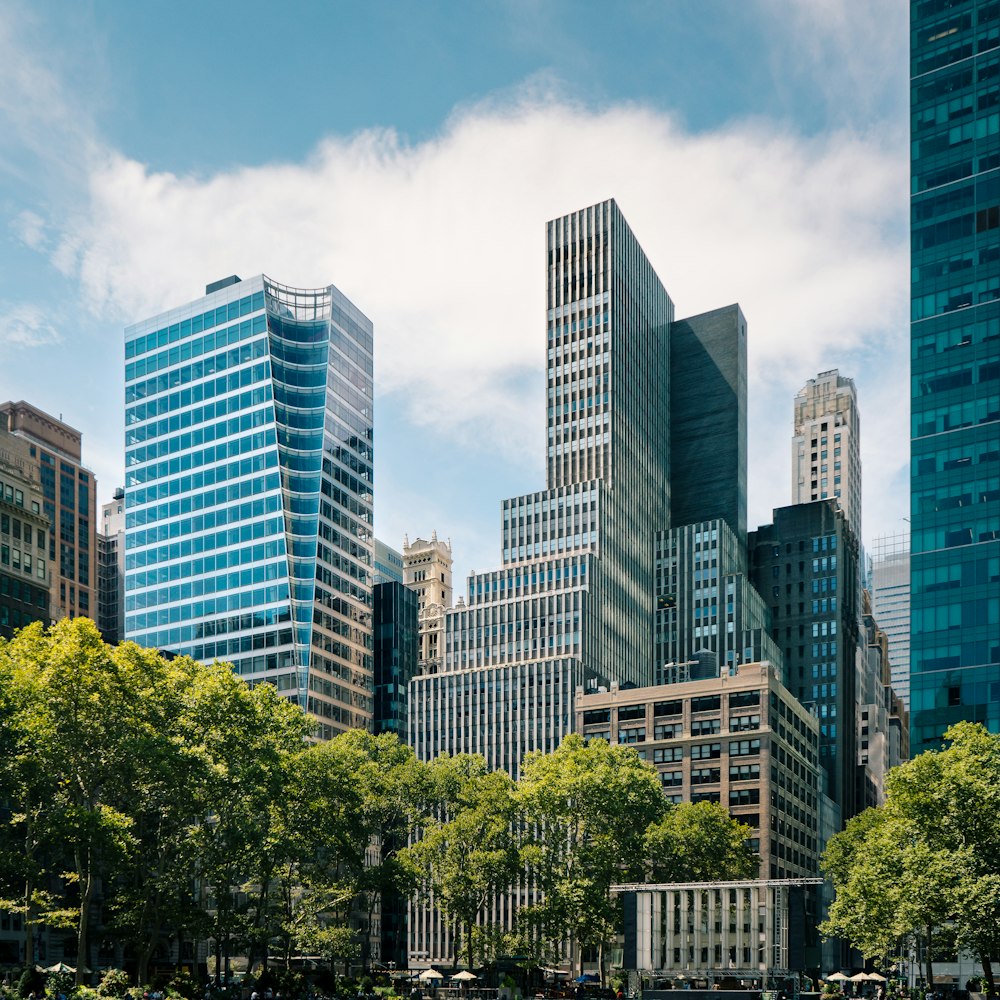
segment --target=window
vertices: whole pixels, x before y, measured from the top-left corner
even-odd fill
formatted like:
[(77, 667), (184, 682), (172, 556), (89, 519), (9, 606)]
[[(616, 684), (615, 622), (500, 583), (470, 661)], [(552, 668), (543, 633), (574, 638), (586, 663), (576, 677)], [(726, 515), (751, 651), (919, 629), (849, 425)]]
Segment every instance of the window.
[(679, 700), (656, 703), (654, 705), (654, 717), (660, 717), (678, 716), (682, 714), (682, 702)]
[(705, 696), (692, 698), (691, 703), (691, 712), (696, 713), (711, 711), (719, 711), (721, 707), (721, 696), (717, 695), (713, 696)]
[(691, 771), (691, 784), (719, 783), (721, 776), (720, 768), (693, 768)]
[(760, 728), (760, 715), (754, 715), (738, 716), (730, 717), (729, 724), (730, 731), (741, 731), (756, 730)]
[(702, 744), (691, 746), (691, 759), (718, 759), (721, 755), (721, 743), (710, 743), (708, 744)]
[(660, 774), (662, 787), (677, 787), (683, 785), (683, 772), (679, 771), (665, 771)]
[(659, 740), (676, 738), (681, 735), (682, 727), (680, 723), (669, 723), (667, 724), (658, 724), (654, 726), (654, 739)]
[(729, 791), (729, 806), (742, 806), (754, 804), (759, 804), (759, 789), (755, 788), (743, 788)]
[(645, 727), (631, 727), (633, 728), (619, 729), (618, 736), (618, 740), (619, 744), (632, 744), (644, 742), (646, 738), (646, 732)]
[(638, 720), (645, 720), (646, 714), (646, 706), (641, 704), (630, 706), (623, 706), (618, 709), (618, 718), (619, 722)]
[(736, 692), (729, 694), (728, 701), (730, 709), (742, 708), (756, 706), (760, 704), (760, 691), (757, 690), (742, 692)]
[(658, 748), (653, 750), (653, 763), (663, 763), (678, 762), (683, 759), (683, 749), (680, 747), (673, 747), (669, 748)]
[(730, 756), (737, 756), (756, 755), (760, 753), (760, 739), (754, 739), (752, 740), (731, 741), (729, 745), (729, 750)]
[(730, 765), (729, 774), (730, 781), (758, 780), (760, 776), (760, 764), (736, 764)]
[(691, 732), (692, 736), (714, 735), (720, 733), (721, 729), (721, 721), (718, 717), (712, 719), (694, 720), (691, 724)]
[(610, 709), (597, 709), (584, 711), (583, 716), (583, 724), (585, 725), (604, 723), (610, 723)]

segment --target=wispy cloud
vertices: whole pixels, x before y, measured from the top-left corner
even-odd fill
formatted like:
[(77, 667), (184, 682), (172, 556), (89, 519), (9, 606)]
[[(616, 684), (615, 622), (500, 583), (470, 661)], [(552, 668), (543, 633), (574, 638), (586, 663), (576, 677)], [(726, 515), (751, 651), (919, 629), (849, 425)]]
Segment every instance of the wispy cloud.
[(7, 348), (34, 348), (51, 345), (60, 342), (61, 338), (56, 327), (46, 312), (39, 306), (29, 303), (0, 303), (0, 346)]
[[(580, 106), (544, 73), (517, 92), (458, 109), (437, 136), (410, 144), (390, 129), (327, 138), (307, 160), (190, 176), (157, 170), (102, 143), (56, 77), (28, 53), (0, 72), (0, 90), (34, 91), (27, 108), (0, 97), (0, 110), (43, 156), (42, 133), (60, 150), (80, 149), (74, 164), (83, 196), (70, 212), (44, 219), (42, 210), (20, 213), (13, 230), (25, 244), (45, 249), (58, 270), (78, 282), (82, 303), (111, 329), (199, 295), (206, 281), (228, 274), (266, 272), (289, 284), (318, 285), (333, 281), (377, 323), (377, 391), (392, 395), (414, 428), (410, 433), (541, 468), (543, 407), (538, 376), (544, 365), (544, 220), (614, 195), (683, 315), (739, 300), (749, 320), (753, 399), (751, 518), (766, 520), (771, 506), (788, 502), (792, 396), (810, 375), (834, 366), (859, 379), (864, 413), (878, 414), (878, 434), (865, 436), (867, 509), (894, 512), (899, 505), (898, 478), (905, 462), (906, 214), (906, 127), (805, 137), (780, 124), (757, 119), (710, 132), (689, 130), (669, 113), (640, 105)], [(802, 36), (802, 72), (822, 86), (824, 71), (863, 87), (865, 73), (883, 73), (850, 53), (870, 43), (871, 32), (855, 36), (843, 3), (797, 0), (774, 11), (774, 22)], [(47, 118), (35, 125), (31, 107)], [(11, 50), (0, 33), (0, 55)]]

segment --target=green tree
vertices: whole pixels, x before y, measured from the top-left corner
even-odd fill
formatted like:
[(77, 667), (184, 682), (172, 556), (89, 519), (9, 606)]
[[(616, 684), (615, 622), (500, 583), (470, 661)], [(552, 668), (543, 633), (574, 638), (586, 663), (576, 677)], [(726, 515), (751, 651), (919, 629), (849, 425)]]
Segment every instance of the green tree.
[(649, 827), (645, 835), (645, 852), (649, 860), (649, 879), (653, 882), (690, 882), (716, 880), (735, 880), (756, 878), (759, 872), (760, 858), (747, 844), (753, 829), (731, 818), (727, 810), (717, 803), (700, 802), (674, 804), (660, 820)]
[(456, 952), (464, 945), (466, 962), (471, 967), (474, 963), (474, 928), (480, 916), (513, 882), (520, 870), (518, 850), (512, 831), (516, 811), (513, 780), (503, 771), (489, 771), (483, 758), (477, 755), (461, 755), (436, 759), (430, 768), (437, 804), (437, 817), (428, 820), (420, 839), (400, 853), (402, 863), (410, 869), (426, 895), (432, 892), (434, 901), (456, 924)]
[(1000, 823), (1000, 737), (973, 723), (960, 723), (947, 731), (943, 750), (925, 753), (890, 772), (886, 784), (886, 804), (851, 820), (845, 831), (832, 839), (824, 855), (823, 868), (835, 885), (836, 897), (823, 933), (844, 935), (870, 956), (887, 955), (893, 940), (910, 936), (925, 943), (928, 982), (933, 982), (933, 961), (941, 939), (969, 949), (981, 961), (990, 993), (996, 993), (991, 960), (1000, 954)]
[(586, 744), (579, 735), (569, 735), (553, 753), (532, 752), (524, 760), (517, 794), (525, 825), (523, 857), (534, 886), (541, 891), (541, 900), (526, 913), (554, 954), (568, 936), (576, 947), (598, 946), (603, 970), (603, 946), (614, 931), (618, 911), (610, 891), (611, 884), (642, 878), (646, 830), (663, 816), (667, 806), (656, 773), (629, 747), (608, 745), (603, 739)]

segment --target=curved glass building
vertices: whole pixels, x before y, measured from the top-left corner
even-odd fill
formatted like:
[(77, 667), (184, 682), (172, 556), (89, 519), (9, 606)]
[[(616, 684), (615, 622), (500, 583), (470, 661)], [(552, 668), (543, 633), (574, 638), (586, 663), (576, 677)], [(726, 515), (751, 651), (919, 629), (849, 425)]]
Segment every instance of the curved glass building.
[(204, 298), (126, 328), (126, 580), (125, 635), (128, 640), (206, 661), (225, 660), (250, 682), (268, 681), (315, 716), (322, 737), (370, 723), (372, 707), (372, 323), (333, 285), (318, 289), (292, 289), (261, 275), (245, 281), (233, 277), (209, 286)]

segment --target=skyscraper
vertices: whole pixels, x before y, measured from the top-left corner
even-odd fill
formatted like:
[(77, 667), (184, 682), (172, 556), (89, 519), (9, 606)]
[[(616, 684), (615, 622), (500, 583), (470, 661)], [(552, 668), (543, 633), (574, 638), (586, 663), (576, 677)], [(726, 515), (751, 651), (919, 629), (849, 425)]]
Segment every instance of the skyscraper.
[(909, 707), (910, 661), (910, 538), (908, 533), (875, 537), (871, 553), (871, 590), (872, 610), (875, 619), (888, 638), (891, 686), (905, 706)]
[(420, 673), (411, 684), (410, 738), (419, 756), (428, 760), (442, 753), (481, 752), (492, 766), (516, 772), (523, 754), (533, 749), (552, 750), (573, 727), (573, 695), (586, 676), (651, 683), (653, 657), (654, 536), (668, 519), (669, 329), (674, 306), (613, 200), (550, 221), (547, 228), (547, 489), (502, 502), (502, 568), (469, 577), (468, 603), (446, 613), (444, 659), (437, 673)]
[(28, 460), (37, 471), (44, 495), (43, 511), (51, 527), (47, 535), (49, 568), (52, 574), (52, 618), (94, 616), (97, 612), (97, 546), (96, 481), (93, 473), (82, 464), (82, 434), (74, 428), (23, 400), (0, 404), (0, 412), (6, 415), (10, 432), (28, 443)]
[(125, 595), (125, 496), (123, 488), (117, 488), (111, 501), (102, 505), (101, 522), (97, 536), (98, 556), (98, 601), (97, 624), (106, 643), (119, 643), (123, 637), (123, 626)]
[(997, 101), (1000, 72), (1000, 7), (992, 0), (911, 0), (911, 375), (911, 647), (910, 710), (913, 753), (937, 745), (947, 726), (963, 718), (1000, 730), (1000, 112)]
[(297, 290), (261, 275), (243, 282), (235, 276), (208, 286), (205, 297), (126, 329), (126, 638), (207, 661), (224, 659), (251, 682), (266, 680), (315, 716), (322, 737), (371, 722), (372, 710), (372, 325), (335, 286)]
[(795, 397), (792, 451), (792, 503), (797, 504), (834, 497), (845, 512), (857, 539), (861, 542), (861, 507), (860, 414), (854, 382), (834, 369), (811, 378)]

